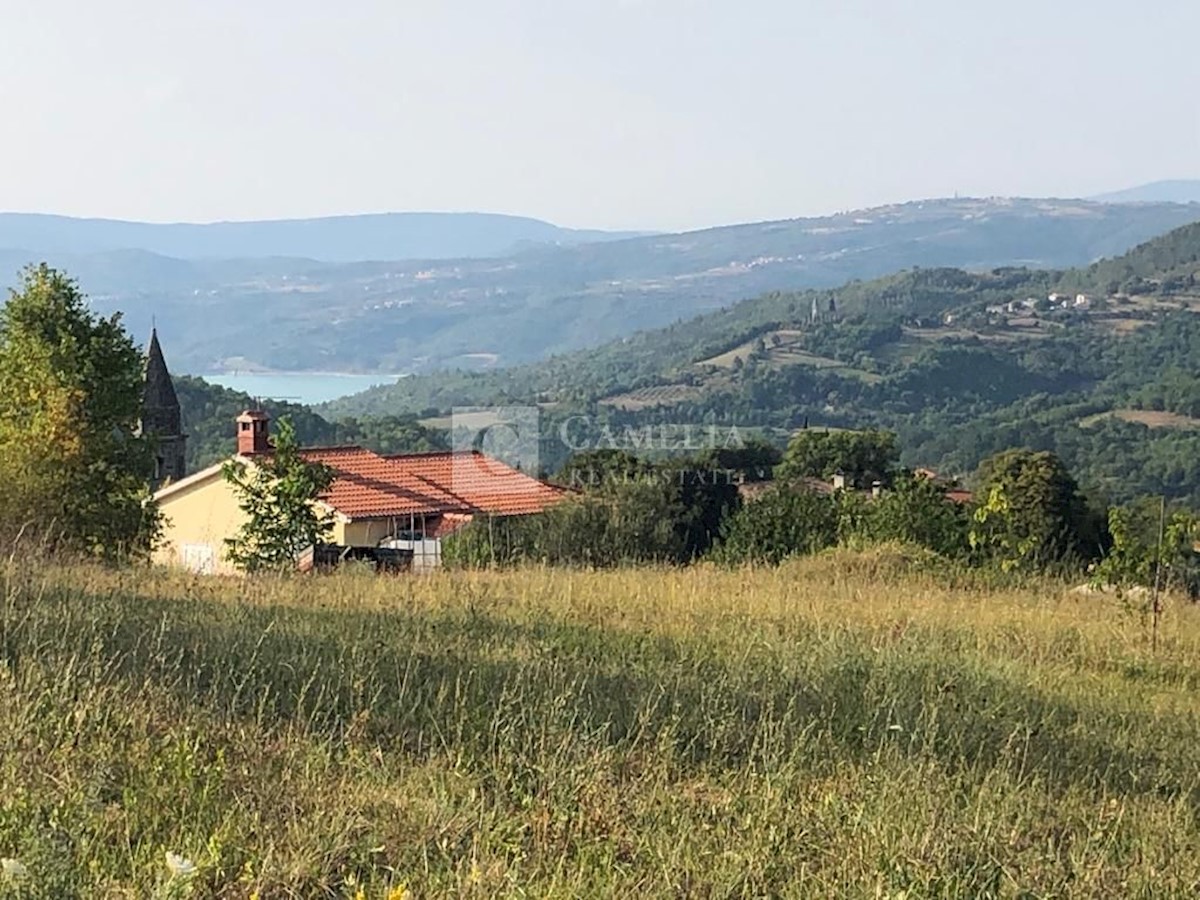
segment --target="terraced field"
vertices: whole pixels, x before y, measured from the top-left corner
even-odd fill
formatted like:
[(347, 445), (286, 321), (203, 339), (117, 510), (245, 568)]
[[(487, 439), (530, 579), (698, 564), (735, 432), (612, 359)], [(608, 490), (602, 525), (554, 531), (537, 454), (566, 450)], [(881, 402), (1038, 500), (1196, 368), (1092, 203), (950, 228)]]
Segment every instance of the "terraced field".
[(782, 367), (799, 365), (832, 371), (844, 376), (859, 378), (870, 383), (880, 380), (879, 375), (852, 367), (837, 359), (811, 353), (803, 349), (802, 343), (804, 331), (792, 329), (779, 329), (755, 338), (726, 352), (697, 363), (697, 367), (704, 369), (729, 369), (740, 363), (745, 363), (756, 353), (765, 352), (767, 361), (773, 366)]
[(1128, 422), (1145, 425), (1150, 428), (1200, 429), (1200, 419), (1163, 411), (1132, 409), (1118, 409), (1107, 412), (1096, 414), (1080, 420), (1080, 424), (1085, 427), (1094, 425), (1106, 418), (1115, 418)]
[(704, 392), (704, 387), (685, 384), (667, 384), (644, 388), (612, 396), (599, 401), (603, 405), (631, 411), (664, 406), (668, 407), (700, 397)]

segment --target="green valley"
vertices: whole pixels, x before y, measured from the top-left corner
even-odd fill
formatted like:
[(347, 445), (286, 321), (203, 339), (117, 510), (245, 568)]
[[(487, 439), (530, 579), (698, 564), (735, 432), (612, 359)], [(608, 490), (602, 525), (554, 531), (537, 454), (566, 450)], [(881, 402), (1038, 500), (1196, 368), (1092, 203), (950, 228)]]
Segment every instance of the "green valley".
[[(1193, 371), (1200, 356), (1200, 224), (1183, 227), (1114, 258), (1076, 269), (1053, 271), (1010, 267), (981, 272), (924, 267), (831, 290), (771, 292), (706, 315), (538, 363), (483, 373), (445, 372), (411, 378), (328, 405), (328, 413), (445, 415), (453, 406), (539, 404), (546, 435), (567, 417), (587, 414), (600, 427), (634, 427), (671, 422), (736, 426), (779, 438), (804, 425), (889, 428), (898, 432), (907, 462), (966, 474), (986, 455), (1013, 445), (1055, 450), (1064, 456), (1090, 487), (1118, 501), (1147, 492), (1198, 499), (1200, 435), (1194, 429), (1153, 427), (1196, 415), (1200, 384)], [(545, 451), (551, 467), (562, 460), (563, 449), (549, 441)]]

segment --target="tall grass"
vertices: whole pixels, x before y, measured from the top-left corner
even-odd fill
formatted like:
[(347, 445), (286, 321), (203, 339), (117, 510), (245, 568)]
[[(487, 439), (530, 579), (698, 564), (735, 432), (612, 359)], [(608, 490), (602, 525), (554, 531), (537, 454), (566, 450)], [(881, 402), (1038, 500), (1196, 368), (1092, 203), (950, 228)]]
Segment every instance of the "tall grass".
[[(0, 609), (0, 856), (18, 859), (29, 875), (0, 889), (30, 897), (337, 897), (433, 896), (592, 897), (1002, 897), (1191, 896), (1200, 888), (1200, 618), (1189, 604), (1170, 604), (1155, 655), (1141, 615), (1112, 599), (1074, 594), (1051, 582), (1018, 589), (944, 584), (878, 552), (829, 555), (770, 570), (512, 571), (379, 579), (351, 574), (313, 579), (226, 581), (147, 571), (8, 566)], [(195, 876), (172, 876), (164, 862), (168, 850), (195, 863)]]

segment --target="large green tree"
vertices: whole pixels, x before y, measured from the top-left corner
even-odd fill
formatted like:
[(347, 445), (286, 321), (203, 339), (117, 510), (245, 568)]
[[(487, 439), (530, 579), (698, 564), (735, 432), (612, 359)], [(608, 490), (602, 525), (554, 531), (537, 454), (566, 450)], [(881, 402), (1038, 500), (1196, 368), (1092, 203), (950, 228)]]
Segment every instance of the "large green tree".
[(848, 485), (866, 488), (875, 480), (887, 481), (899, 457), (895, 434), (886, 430), (846, 431), (803, 429), (795, 434), (790, 441), (778, 470), (779, 477), (786, 479), (805, 477), (826, 478), (839, 473), (845, 476)]
[(978, 474), (977, 502), (969, 538), (972, 547), (1007, 570), (1034, 570), (1065, 562), (1080, 561), (1098, 556), (1103, 550), (1102, 527), (1090, 510), (1075, 481), (1060, 459), (1053, 452), (1013, 449), (991, 456), (981, 464)]
[(1200, 593), (1200, 554), (1197, 550), (1197, 543), (1200, 539), (1200, 516), (1186, 509), (1168, 509), (1161, 498), (1145, 497), (1129, 504), (1108, 509), (1108, 530), (1112, 545), (1093, 573), (1093, 583), (1119, 587), (1138, 586), (1151, 587), (1157, 583), (1162, 587), (1186, 590), (1193, 597)]
[(968, 529), (969, 517), (964, 507), (947, 499), (945, 487), (933, 480), (905, 471), (894, 478), (890, 489), (866, 506), (860, 535), (875, 542), (896, 541), (921, 545), (943, 555), (954, 556), (964, 553), (968, 548)]
[(159, 522), (147, 488), (153, 465), (150, 442), (137, 435), (143, 372), (142, 354), (122, 326), (119, 314), (104, 318), (93, 313), (74, 280), (43, 264), (25, 269), (0, 313), (0, 483), (4, 484), (0, 510), (5, 530), (35, 535), (53, 546), (115, 558), (148, 550)]
[(271, 453), (255, 458), (252, 463), (232, 459), (223, 466), (223, 476), (234, 488), (246, 519), (233, 537), (226, 539), (226, 554), (231, 562), (244, 571), (283, 570), (294, 566), (299, 552), (326, 539), (332, 529), (333, 515), (319, 505), (318, 499), (334, 480), (334, 471), (323, 464), (308, 462), (301, 454), (294, 427), (288, 418), (279, 421)]
[(805, 490), (794, 490), (785, 485), (777, 485), (770, 488), (759, 498), (747, 503), (731, 515), (724, 523), (721, 542), (715, 550), (714, 558), (731, 563), (755, 562), (775, 565), (792, 556), (812, 553), (837, 544), (839, 524), (839, 502), (836, 498)]

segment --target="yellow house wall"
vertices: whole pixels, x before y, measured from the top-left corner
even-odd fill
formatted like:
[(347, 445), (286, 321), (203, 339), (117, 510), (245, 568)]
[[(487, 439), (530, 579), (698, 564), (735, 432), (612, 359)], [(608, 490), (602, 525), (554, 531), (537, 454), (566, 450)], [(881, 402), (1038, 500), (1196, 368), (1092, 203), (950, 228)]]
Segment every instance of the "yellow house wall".
[[(162, 541), (154, 556), (156, 562), (214, 573), (229, 574), (236, 571), (225, 556), (225, 539), (233, 536), (245, 520), (232, 487), (217, 473), (212, 477), (198, 482), (159, 500), (160, 510), (164, 518)], [(351, 546), (377, 546), (382, 540), (393, 535), (400, 522), (392, 519), (367, 519), (348, 521), (339, 516), (335, 521), (329, 540), (334, 543)]]
[(164, 518), (163, 540), (155, 553), (155, 561), (169, 565), (177, 565), (219, 573), (230, 573), (235, 570), (225, 557), (224, 541), (240, 528), (245, 519), (231, 487), (218, 473), (211, 478), (199, 482), (160, 500), (160, 510)]
[[(163, 535), (153, 559), (160, 564), (178, 566), (209, 573), (235, 573), (235, 569), (226, 558), (224, 541), (238, 531), (245, 520), (233, 488), (216, 469), (207, 477), (200, 476), (195, 482), (177, 488), (164, 497), (159, 497), (159, 507), (163, 517)], [(432, 527), (435, 519), (426, 520), (421, 517), (369, 518), (348, 521), (340, 515), (335, 518), (329, 541), (346, 546), (375, 547), (383, 540), (411, 527), (419, 532), (426, 526)]]

